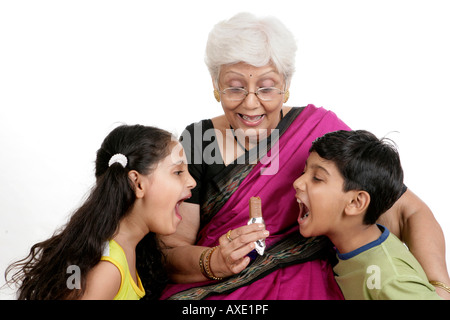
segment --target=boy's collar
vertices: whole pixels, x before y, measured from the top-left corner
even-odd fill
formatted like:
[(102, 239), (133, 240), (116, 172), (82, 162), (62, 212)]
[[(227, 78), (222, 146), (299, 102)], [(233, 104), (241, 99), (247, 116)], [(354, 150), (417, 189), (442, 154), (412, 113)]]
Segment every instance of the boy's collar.
[(347, 260), (356, 256), (357, 255), (383, 243), (386, 240), (390, 233), (388, 229), (384, 226), (379, 224), (377, 224), (378, 227), (382, 233), (380, 237), (377, 239), (350, 252), (341, 254), (337, 248), (336, 249), (337, 255), (340, 260)]

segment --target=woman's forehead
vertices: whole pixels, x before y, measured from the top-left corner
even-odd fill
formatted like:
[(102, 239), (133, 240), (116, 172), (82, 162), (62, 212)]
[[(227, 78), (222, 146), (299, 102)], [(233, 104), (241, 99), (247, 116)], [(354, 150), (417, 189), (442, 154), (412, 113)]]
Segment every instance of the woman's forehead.
[(273, 76), (282, 77), (277, 70), (274, 65), (270, 64), (264, 66), (258, 67), (242, 62), (235, 64), (222, 66), (219, 77), (222, 79), (232, 77), (255, 78), (259, 78), (267, 76)]

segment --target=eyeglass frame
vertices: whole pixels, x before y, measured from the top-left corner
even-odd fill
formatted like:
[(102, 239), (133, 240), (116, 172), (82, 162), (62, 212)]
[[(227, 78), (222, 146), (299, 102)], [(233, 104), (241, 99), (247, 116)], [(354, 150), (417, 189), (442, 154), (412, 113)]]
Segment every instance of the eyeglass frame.
[(227, 98), (227, 100), (235, 102), (241, 101), (245, 100), (250, 93), (255, 94), (255, 95), (259, 100), (264, 101), (273, 101), (276, 99), (269, 99), (271, 100), (263, 99), (259, 96), (259, 94), (261, 90), (274, 89), (279, 91), (278, 94), (281, 95), (285, 94), (288, 91), (282, 91), (281, 89), (274, 87), (264, 87), (258, 88), (255, 92), (251, 92), (245, 89), (246, 88), (234, 87), (229, 87), (223, 90), (219, 90), (218, 89), (219, 93), (226, 95), (226, 91), (231, 89), (238, 90), (239, 90), (245, 94), (243, 98), (238, 100), (234, 100)]

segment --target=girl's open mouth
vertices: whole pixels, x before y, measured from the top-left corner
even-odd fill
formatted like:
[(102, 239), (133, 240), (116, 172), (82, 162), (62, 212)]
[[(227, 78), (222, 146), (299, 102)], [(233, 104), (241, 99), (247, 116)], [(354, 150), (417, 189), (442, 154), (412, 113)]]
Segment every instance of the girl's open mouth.
[(175, 207), (175, 213), (177, 217), (181, 220), (182, 220), (182, 217), (179, 211), (179, 208), (181, 204), (182, 203), (186, 200), (190, 198), (191, 198), (192, 195), (190, 193), (189, 195), (178, 201)]

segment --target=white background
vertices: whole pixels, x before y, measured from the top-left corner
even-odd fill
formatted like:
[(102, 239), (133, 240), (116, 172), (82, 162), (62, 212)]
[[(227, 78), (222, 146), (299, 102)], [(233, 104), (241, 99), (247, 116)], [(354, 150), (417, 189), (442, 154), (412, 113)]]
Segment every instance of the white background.
[[(406, 185), (429, 205), (450, 241), (450, 218), (448, 204), (450, 172), (447, 167), (450, 156), (447, 113), (450, 108), (450, 11), (448, 1), (427, 0), (283, 1), (233, 1), (81, 1), (15, 1), (0, 1), (0, 286), (4, 283), (3, 274), (7, 264), (25, 256), (32, 245), (49, 237), (81, 203), (93, 183), (95, 154), (105, 136), (119, 123), (155, 125), (179, 135), (187, 124), (221, 114), (221, 105), (215, 102), (210, 78), (203, 60), (207, 35), (215, 23), (242, 11), (249, 11), (259, 15), (273, 15), (281, 19), (294, 34), (298, 42), (297, 71), (292, 81), (290, 105), (303, 106), (310, 103), (332, 110), (353, 129), (367, 129), (379, 136), (387, 135), (398, 144), (406, 177)], [(10, 289), (2, 289), (0, 299), (14, 298)]]

